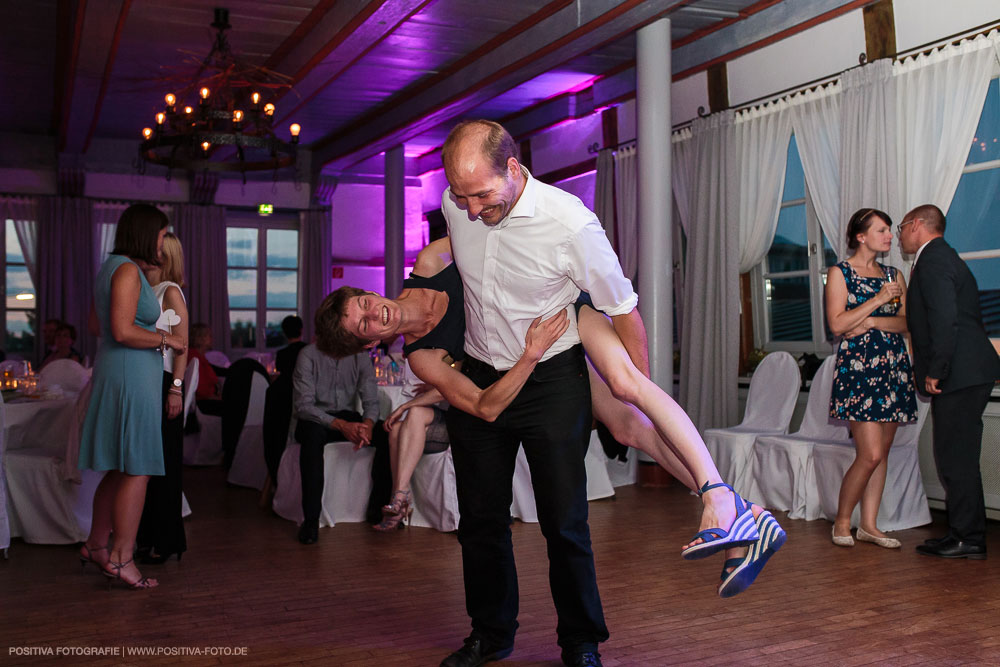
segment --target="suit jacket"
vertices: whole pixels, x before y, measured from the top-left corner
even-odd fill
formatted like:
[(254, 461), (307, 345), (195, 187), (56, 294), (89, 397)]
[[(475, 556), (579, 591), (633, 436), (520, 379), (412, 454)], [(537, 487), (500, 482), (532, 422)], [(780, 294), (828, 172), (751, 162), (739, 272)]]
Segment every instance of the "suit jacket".
[(985, 331), (980, 311), (978, 286), (970, 270), (952, 247), (939, 237), (928, 243), (921, 253), (911, 276), (907, 292), (906, 317), (914, 351), (914, 371), (919, 392), (924, 393), (925, 378), (929, 376), (940, 380), (939, 388), (945, 393), (973, 386), (995, 382), (1000, 376), (1000, 360)]

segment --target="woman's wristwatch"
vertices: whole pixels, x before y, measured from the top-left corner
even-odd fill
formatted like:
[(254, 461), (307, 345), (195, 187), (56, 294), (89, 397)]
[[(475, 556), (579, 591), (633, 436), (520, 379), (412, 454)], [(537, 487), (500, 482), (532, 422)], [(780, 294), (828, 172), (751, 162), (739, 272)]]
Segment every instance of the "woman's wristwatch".
[(183, 395), (182, 387), (184, 382), (180, 379), (174, 378), (172, 381), (172, 385), (167, 392), (178, 395)]

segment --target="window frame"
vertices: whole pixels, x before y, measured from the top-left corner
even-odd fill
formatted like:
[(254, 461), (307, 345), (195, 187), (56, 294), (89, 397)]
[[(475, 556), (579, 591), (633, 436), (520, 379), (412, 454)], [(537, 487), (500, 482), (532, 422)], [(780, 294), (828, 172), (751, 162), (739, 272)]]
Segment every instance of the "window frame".
[[(264, 218), (247, 210), (228, 210), (226, 218), (227, 245), (226, 250), (226, 292), (228, 316), (227, 329), (229, 333), (226, 339), (224, 349), (227, 355), (267, 352), (273, 352), (281, 346), (267, 347), (266, 325), (268, 311), (288, 312), (290, 314), (299, 314), (301, 307), (301, 251), (297, 250), (297, 265), (295, 269), (279, 268), (271, 268), (267, 266), (267, 231), (272, 230), (294, 230), (301, 236), (301, 232), (298, 215), (291, 213), (278, 213)], [(267, 308), (267, 275), (269, 270), (294, 272), (296, 277), (296, 303), (294, 308)], [(230, 228), (254, 229), (257, 233), (257, 266), (230, 265), (228, 259), (228, 232)], [(256, 304), (254, 308), (233, 308), (229, 306), (228, 271), (232, 270), (256, 270)], [(233, 312), (252, 312), (256, 313), (255, 342), (254, 347), (233, 347), (231, 325)]]
[[(825, 255), (824, 236), (809, 193), (808, 182), (804, 186), (804, 197), (782, 201), (779, 208), (805, 205), (806, 221), (808, 268), (792, 271), (768, 273), (767, 254), (759, 264), (752, 269), (751, 274), (754, 339), (755, 346), (768, 352), (781, 350), (794, 353), (830, 354), (832, 347), (825, 335), (825, 321), (824, 294), (828, 267), (822, 265)], [(767, 299), (767, 281), (772, 279), (803, 277), (809, 277), (811, 340), (795, 341), (776, 341), (771, 339), (771, 329)]]
[[(2, 258), (2, 276), (0, 276), (0, 284), (4, 298), (0, 304), (0, 319), (4, 324), (3, 329), (0, 333), (0, 344), (3, 350), (9, 350), (8, 337), (7, 317), (10, 311), (16, 312), (33, 313), (34, 317), (34, 324), (32, 349), (21, 352), (13, 353), (10, 358), (16, 358), (20, 356), (29, 361), (34, 361), (36, 356), (40, 353), (44, 356), (44, 343), (41, 339), (41, 323), (39, 322), (38, 295), (39, 290), (28, 269), (27, 262), (24, 258), (24, 251), (21, 247), (22, 262), (8, 262), (7, 255), (7, 223), (15, 224), (12, 218), (4, 218), (4, 233), (0, 239), (0, 258)], [(25, 272), (32, 283), (32, 288), (35, 296), (32, 308), (7, 307), (7, 273), (10, 266), (24, 267)]]

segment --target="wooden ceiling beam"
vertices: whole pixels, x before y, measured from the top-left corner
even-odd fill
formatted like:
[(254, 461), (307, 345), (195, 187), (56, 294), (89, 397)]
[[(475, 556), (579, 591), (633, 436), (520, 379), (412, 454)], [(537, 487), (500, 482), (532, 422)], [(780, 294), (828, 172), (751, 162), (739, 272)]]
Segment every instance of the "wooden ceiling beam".
[(129, 11), (131, 0), (81, 0), (78, 4), (75, 35), (72, 50), (71, 64), (66, 73), (66, 85), (60, 98), (58, 147), (60, 152), (71, 153), (85, 153), (95, 130), (113, 67), (122, 28)]
[(668, 0), (596, 0), (584, 5), (574, 3), (552, 13), (445, 78), (431, 85), (420, 82), (408, 88), (380, 109), (368, 115), (361, 126), (343, 129), (311, 145), (316, 164), (326, 164), (333, 171), (341, 170), (476, 107), (489, 99), (604, 43), (628, 33), (658, 18), (679, 3)]

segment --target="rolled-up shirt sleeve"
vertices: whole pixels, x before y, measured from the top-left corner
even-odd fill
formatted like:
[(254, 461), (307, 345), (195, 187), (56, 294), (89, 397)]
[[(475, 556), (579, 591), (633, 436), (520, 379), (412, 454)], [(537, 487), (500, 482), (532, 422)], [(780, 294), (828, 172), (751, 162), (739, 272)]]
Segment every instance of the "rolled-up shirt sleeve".
[(638, 301), (637, 295), (630, 281), (625, 277), (617, 256), (609, 243), (604, 230), (595, 216), (571, 237), (565, 247), (565, 270), (577, 286), (588, 292), (596, 308), (610, 316), (627, 314), (636, 308)]

